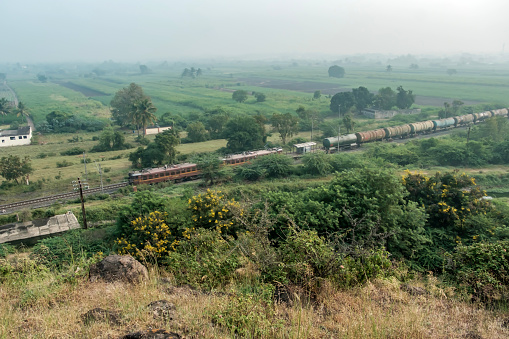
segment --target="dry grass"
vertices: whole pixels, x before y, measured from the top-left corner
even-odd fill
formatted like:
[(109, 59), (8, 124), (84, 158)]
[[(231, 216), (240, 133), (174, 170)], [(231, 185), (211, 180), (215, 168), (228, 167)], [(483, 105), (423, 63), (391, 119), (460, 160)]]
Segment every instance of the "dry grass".
[[(122, 283), (91, 283), (84, 278), (74, 283), (62, 282), (61, 278), (49, 273), (36, 273), (25, 276), (16, 281), (10, 280), (0, 285), (0, 296), (2, 303), (0, 310), (0, 338), (118, 338), (127, 333), (152, 328), (161, 328), (181, 334), (186, 338), (233, 338), (234, 334), (212, 323), (212, 314), (222, 309), (234, 297), (232, 293), (205, 293), (188, 288), (173, 286), (171, 277), (164, 277), (165, 272), (152, 269), (150, 281), (137, 285), (130, 285)], [(267, 338), (508, 338), (509, 330), (501, 325), (509, 317), (509, 313), (487, 311), (477, 306), (453, 300), (446, 295), (452, 293), (438, 288), (435, 280), (419, 284), (429, 292), (424, 295), (414, 296), (402, 290), (399, 282), (395, 280), (382, 280), (369, 283), (363, 287), (343, 291), (335, 289), (327, 283), (314, 304), (310, 304), (296, 298), (292, 305), (283, 304), (269, 305), (260, 302), (263, 307), (270, 309), (269, 323), (265, 322), (255, 323), (267, 334), (256, 336)], [(122, 322), (117, 325), (103, 321), (84, 322), (81, 317), (85, 312), (98, 307), (120, 313)], [(155, 319), (147, 308), (149, 302), (166, 299), (175, 305), (176, 312), (172, 320)], [(234, 292), (234, 284), (225, 290)]]

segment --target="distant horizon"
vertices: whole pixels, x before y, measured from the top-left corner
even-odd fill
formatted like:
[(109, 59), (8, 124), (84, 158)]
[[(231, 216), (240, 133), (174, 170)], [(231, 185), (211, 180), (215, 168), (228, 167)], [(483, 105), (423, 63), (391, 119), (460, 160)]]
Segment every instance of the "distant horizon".
[(176, 64), (203, 63), (255, 62), (261, 62), (265, 63), (276, 62), (327, 62), (359, 63), (358, 58), (365, 58), (365, 63), (375, 62), (390, 61), (401, 58), (414, 58), (418, 60), (440, 60), (451, 59), (451, 61), (462, 58), (471, 58), (474, 62), (479, 62), (483, 61), (488, 62), (496, 60), (509, 63), (509, 53), (503, 53), (461, 53), (439, 54), (420, 54), (404, 53), (398, 54), (376, 53), (356, 53), (340, 55), (329, 55), (325, 54), (319, 55), (269, 55), (219, 56), (200, 57), (162, 58), (148, 58), (143, 61), (133, 59), (131, 60), (117, 60), (112, 58), (101, 60), (90, 60), (32, 61), (20, 62), (22, 61), (0, 61), (0, 65), (56, 65), (98, 65), (111, 63), (123, 65), (156, 64), (168, 63), (169, 65)]
[(234, 0), (191, 0), (184, 2), (161, 0), (147, 0), (143, 2), (132, 0), (75, 0), (71, 1), (55, 0), (5, 0), (0, 3), (0, 29), (2, 33), (0, 63), (29, 63), (100, 62), (106, 60), (147, 63), (153, 60), (175, 60), (261, 58), (282, 57), (299, 58), (303, 56), (326, 55), (334, 56), (363, 54), (410, 55), (456, 55), (464, 53), (494, 55), (502, 53), (509, 42), (509, 20), (505, 17), (509, 11), (509, 2), (501, 0), (411, 0), (387, 0), (383, 2), (374, 0), (322, 0), (297, 2), (288, 0), (259, 0), (255, 2), (241, 2)]

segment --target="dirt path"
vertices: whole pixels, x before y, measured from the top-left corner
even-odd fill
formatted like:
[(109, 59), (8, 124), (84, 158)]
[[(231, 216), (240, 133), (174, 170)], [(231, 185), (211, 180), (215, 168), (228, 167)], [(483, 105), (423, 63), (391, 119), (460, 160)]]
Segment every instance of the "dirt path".
[[(5, 80), (4, 85), (8, 90), (11, 94), (14, 99), (14, 103), (15, 107), (18, 107), (19, 102), (18, 98), (16, 94), (12, 89), (7, 83)], [(36, 131), (35, 126), (31, 118), (27, 116), (26, 118), (27, 122), (27, 123), (31, 128), (32, 132), (35, 131)]]

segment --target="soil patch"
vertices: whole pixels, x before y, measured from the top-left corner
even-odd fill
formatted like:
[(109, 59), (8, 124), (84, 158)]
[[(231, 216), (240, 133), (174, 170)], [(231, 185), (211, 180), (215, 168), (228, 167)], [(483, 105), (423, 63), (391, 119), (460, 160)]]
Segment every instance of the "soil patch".
[(82, 93), (84, 96), (89, 97), (108, 96), (109, 94), (99, 91), (83, 86), (70, 82), (58, 81), (52, 81), (55, 83), (59, 85), (78, 92)]
[(350, 91), (352, 88), (342, 87), (338, 84), (328, 83), (323, 82), (303, 81), (302, 82), (298, 81), (275, 79), (268, 79), (256, 77), (250, 78), (239, 78), (238, 80), (246, 84), (246, 85), (253, 86), (269, 88), (289, 90), (311, 93), (317, 90), (320, 90), (322, 94), (328, 95), (329, 94), (333, 95), (339, 92)]
[[(270, 79), (258, 77), (253, 77), (251, 78), (238, 78), (237, 80), (249, 86), (253, 86), (277, 89), (289, 90), (310, 93), (312, 93), (317, 90), (320, 90), (322, 95), (333, 95), (339, 92), (347, 92), (353, 89), (349, 87), (342, 87), (341, 85), (332, 83), (308, 81), (298, 81), (275, 79)], [(451, 98), (424, 96), (416, 96), (415, 101), (417, 105), (442, 107), (445, 102), (450, 102)], [(481, 102), (465, 100), (464, 103), (467, 105), (479, 104)]]

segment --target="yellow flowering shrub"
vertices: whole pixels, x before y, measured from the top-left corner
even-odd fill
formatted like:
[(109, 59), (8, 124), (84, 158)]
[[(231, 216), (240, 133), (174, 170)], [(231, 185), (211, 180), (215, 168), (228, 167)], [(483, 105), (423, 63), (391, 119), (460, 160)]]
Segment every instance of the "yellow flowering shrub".
[(167, 214), (162, 212), (154, 211), (147, 216), (139, 217), (131, 222), (131, 232), (116, 241), (119, 248), (119, 254), (129, 254), (139, 259), (144, 258), (152, 258), (157, 259), (166, 255), (178, 245), (178, 241), (172, 237), (170, 229), (166, 222), (166, 218)]
[(228, 231), (234, 224), (234, 219), (233, 210), (239, 210), (241, 214), (239, 203), (233, 199), (227, 200), (221, 192), (208, 189), (205, 193), (194, 196), (188, 200), (188, 206), (192, 213), (192, 220), (197, 228), (216, 229), (219, 233)]

